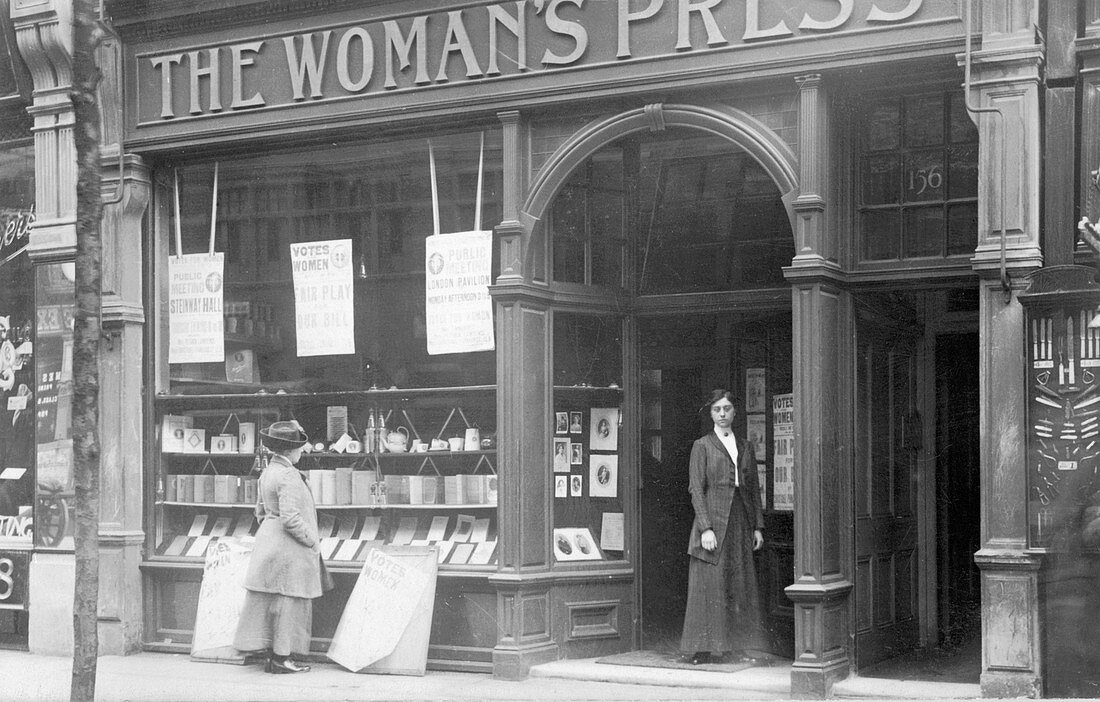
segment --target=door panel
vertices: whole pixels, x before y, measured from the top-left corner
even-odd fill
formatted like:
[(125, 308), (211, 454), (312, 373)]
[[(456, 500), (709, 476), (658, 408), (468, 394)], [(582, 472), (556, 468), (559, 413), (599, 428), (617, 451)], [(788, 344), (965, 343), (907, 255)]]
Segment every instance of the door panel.
[(856, 663), (859, 668), (916, 648), (919, 641), (917, 562), (918, 531), (915, 482), (915, 469), (919, 442), (919, 421), (916, 414), (917, 359), (915, 338), (893, 334), (863, 319), (857, 334), (855, 513)]

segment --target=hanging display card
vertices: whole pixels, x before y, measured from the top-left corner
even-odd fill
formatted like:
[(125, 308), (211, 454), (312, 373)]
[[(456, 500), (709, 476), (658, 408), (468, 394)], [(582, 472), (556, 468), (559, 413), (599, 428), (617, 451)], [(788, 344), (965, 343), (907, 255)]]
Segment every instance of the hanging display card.
[(793, 473), (794, 469), (794, 436), (793, 393), (773, 395), (773, 462), (774, 466), (773, 485), (773, 506), (774, 510), (793, 511), (794, 491)]
[(490, 351), (495, 349), (492, 307), (488, 289), (491, 282), (492, 231), (469, 231), (430, 236), (426, 238), (426, 311), (427, 351), (429, 355)]
[(766, 412), (766, 382), (765, 369), (761, 368), (748, 368), (746, 371), (746, 390), (745, 399), (746, 405), (745, 409), (746, 413)]
[(766, 415), (762, 414), (754, 414), (746, 416), (746, 437), (748, 441), (752, 442), (754, 449), (754, 454), (757, 461), (764, 461), (766, 457)]
[(353, 282), (351, 261), (352, 243), (350, 239), (342, 239), (290, 244), (292, 272), (294, 285), (297, 352), (298, 357), (329, 355), (350, 354), (355, 353), (354, 342)]
[(334, 634), (327, 654), (330, 659), (351, 671), (424, 675), (425, 671), (429, 636), (434, 605), (438, 557), (434, 548), (414, 547), (374, 549), (365, 554), (363, 566)]
[(223, 291), (224, 253), (217, 252), (212, 254), (191, 254), (168, 257), (169, 293), (169, 363), (224, 362)]
[(601, 518), (600, 548), (605, 551), (624, 551), (624, 513), (620, 512), (604, 512)]
[(241, 662), (244, 658), (231, 647), (245, 597), (244, 581), (252, 550), (251, 546), (233, 537), (221, 537), (207, 550), (197, 608), (191, 654), (192, 658), (223, 660)]

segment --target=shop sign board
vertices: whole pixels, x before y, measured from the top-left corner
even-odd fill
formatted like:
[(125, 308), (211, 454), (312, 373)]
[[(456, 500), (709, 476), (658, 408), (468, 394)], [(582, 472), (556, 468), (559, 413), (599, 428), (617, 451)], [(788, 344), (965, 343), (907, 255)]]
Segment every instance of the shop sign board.
[(353, 672), (373, 672), (424, 675), (434, 602), (438, 559), (438, 547), (391, 547), (370, 550), (332, 638), (327, 655), (333, 661)]
[(185, 363), (224, 362), (223, 282), (224, 278), (224, 253), (216, 252), (170, 256), (168, 260), (169, 288), (169, 363)]
[(349, 101), (388, 94), (410, 94), (434, 88), (476, 87), (481, 99), (524, 89), (525, 81), (546, 73), (585, 70), (585, 85), (621, 80), (625, 72), (638, 70), (647, 76), (670, 71), (687, 72), (747, 61), (746, 65), (775, 62), (777, 56), (794, 66), (835, 55), (840, 47), (822, 41), (835, 36), (851, 36), (843, 48), (858, 52), (901, 45), (891, 28), (917, 26), (937, 32), (929, 36), (961, 35), (958, 0), (514, 0), (485, 4), (464, 3), (424, 13), (422, 3), (404, 2), (405, 14), (395, 14), (393, 2), (380, 9), (368, 7), (317, 18), (303, 29), (302, 20), (258, 27), (253, 32), (229, 31), (135, 45), (132, 57), (136, 86), (136, 127), (156, 129), (177, 120), (193, 128), (197, 120), (222, 118), (243, 111), (300, 108), (327, 102), (344, 112)]
[(207, 548), (197, 608), (191, 655), (197, 659), (234, 660), (242, 658), (233, 648), (233, 642), (246, 594), (244, 583), (252, 551), (251, 543), (235, 537), (219, 537)]
[(341, 239), (290, 244), (291, 261), (295, 295), (295, 309), (297, 352), (298, 357), (354, 353), (354, 325), (352, 259), (352, 240)]
[(773, 509), (783, 511), (794, 511), (794, 406), (792, 393), (774, 394), (772, 399), (773, 413)]
[(6, 551), (0, 550), (0, 609), (17, 610), (25, 610), (27, 606), (27, 600), (29, 569), (29, 551)]
[(456, 233), (439, 234), (427, 237), (425, 263), (427, 350), (430, 355), (490, 351), (495, 348), (492, 303), (488, 289), (491, 282), (492, 231), (469, 231)]

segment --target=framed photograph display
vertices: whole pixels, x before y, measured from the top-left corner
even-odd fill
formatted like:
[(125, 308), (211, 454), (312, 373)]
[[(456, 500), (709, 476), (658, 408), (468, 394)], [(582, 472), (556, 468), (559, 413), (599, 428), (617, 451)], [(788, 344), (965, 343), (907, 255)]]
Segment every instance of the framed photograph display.
[(591, 418), (589, 447), (591, 451), (616, 451), (618, 447), (618, 426), (619, 408), (601, 408), (595, 407), (590, 410)]
[(579, 442), (572, 442), (570, 445), (570, 465), (583, 465), (583, 444)]
[(590, 458), (589, 467), (589, 497), (617, 497), (618, 471), (618, 456), (593, 454)]
[(569, 478), (565, 475), (555, 476), (555, 490), (554, 488), (555, 498), (567, 498), (569, 495)]
[(569, 414), (569, 434), (578, 434), (582, 433), (582, 412), (576, 411), (571, 411)]

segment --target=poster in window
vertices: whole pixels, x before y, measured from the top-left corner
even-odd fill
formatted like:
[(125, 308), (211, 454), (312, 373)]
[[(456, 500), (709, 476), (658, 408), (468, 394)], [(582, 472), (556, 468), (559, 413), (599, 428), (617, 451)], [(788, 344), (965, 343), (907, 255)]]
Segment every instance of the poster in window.
[(794, 491), (793, 473), (794, 469), (794, 436), (793, 393), (773, 395), (773, 463), (774, 467), (773, 488), (773, 509), (785, 511), (793, 511)]
[(191, 254), (168, 257), (169, 311), (169, 364), (184, 363), (222, 362), (224, 358), (223, 279), (224, 269), (224, 253), (216, 252), (212, 254)]
[(745, 413), (760, 413), (766, 411), (766, 382), (765, 369), (761, 368), (747, 368), (746, 373)]
[(488, 290), (491, 281), (492, 243), (492, 231), (468, 231), (455, 233), (437, 234), (426, 238), (425, 261), (425, 289), (427, 352), (431, 355), (495, 350), (492, 305)]
[(352, 262), (352, 243), (350, 239), (341, 239), (290, 244), (291, 260), (295, 297), (295, 308), (297, 355), (301, 357), (350, 354), (354, 353), (354, 316)]

